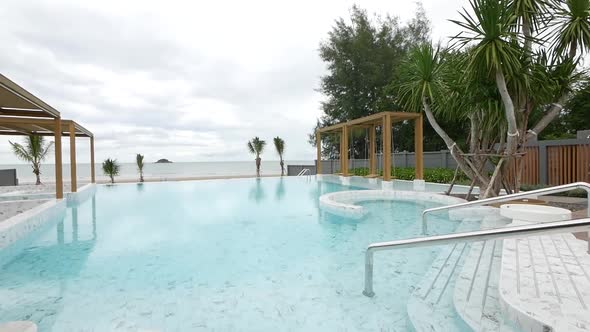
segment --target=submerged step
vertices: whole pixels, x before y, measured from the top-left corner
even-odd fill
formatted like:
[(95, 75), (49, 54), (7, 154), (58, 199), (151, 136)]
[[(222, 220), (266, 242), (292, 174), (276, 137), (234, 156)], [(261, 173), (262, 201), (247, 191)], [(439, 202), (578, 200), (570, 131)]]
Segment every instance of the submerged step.
[[(463, 243), (457, 243), (441, 247), (439, 254), (419, 284), (410, 297), (408, 304), (408, 316), (413, 328), (417, 331), (458, 331), (463, 330), (463, 325), (459, 318), (457, 319), (452, 296), (458, 274), (461, 270), (470, 247), (470, 245)], [(456, 232), (463, 232), (475, 229), (479, 229), (479, 221), (471, 220), (464, 220), (457, 229)]]

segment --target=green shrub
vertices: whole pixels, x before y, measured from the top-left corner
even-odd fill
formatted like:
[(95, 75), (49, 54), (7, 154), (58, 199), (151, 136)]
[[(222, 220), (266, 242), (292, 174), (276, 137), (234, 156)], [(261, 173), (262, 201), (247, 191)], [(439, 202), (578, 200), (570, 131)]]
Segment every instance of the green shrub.
[[(428, 182), (441, 183), (449, 183), (453, 180), (454, 170), (443, 168), (428, 168), (424, 170), (424, 180)], [(415, 179), (415, 169), (411, 167), (399, 167), (395, 168), (392, 168), (391, 173), (392, 177), (399, 180), (408, 180), (410, 181)], [(355, 168), (351, 170), (351, 175), (361, 176), (365, 176), (369, 174), (369, 168)], [(457, 176), (457, 181), (461, 183), (468, 181), (468, 177), (462, 172), (460, 171)], [(379, 175), (382, 175), (381, 170)]]

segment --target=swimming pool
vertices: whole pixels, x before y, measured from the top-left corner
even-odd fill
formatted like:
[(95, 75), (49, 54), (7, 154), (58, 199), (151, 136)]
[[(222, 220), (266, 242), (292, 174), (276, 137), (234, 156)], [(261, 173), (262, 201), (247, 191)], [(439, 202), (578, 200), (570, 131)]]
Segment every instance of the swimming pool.
[[(436, 204), (393, 201), (381, 201), (361, 203), (370, 212), (363, 219), (354, 220), (325, 213), (319, 209), (318, 197), (323, 193), (360, 188), (317, 181), (303, 177), (243, 179), (99, 186), (91, 199), (67, 209), (65, 216), (19, 242), (27, 244), (8, 260), (0, 261), (0, 321), (27, 320), (36, 322), (42, 331), (162, 331), (229, 330), (252, 331), (299, 330), (344, 331), (407, 330), (406, 303), (409, 295), (437, 254), (437, 248), (417, 249), (380, 253), (376, 266), (375, 284), (379, 286), (379, 294), (374, 299), (363, 296), (364, 251), (369, 243), (419, 236), (421, 228), (419, 216), (422, 210)], [(458, 223), (443, 219), (431, 221), (430, 234), (453, 232)]]

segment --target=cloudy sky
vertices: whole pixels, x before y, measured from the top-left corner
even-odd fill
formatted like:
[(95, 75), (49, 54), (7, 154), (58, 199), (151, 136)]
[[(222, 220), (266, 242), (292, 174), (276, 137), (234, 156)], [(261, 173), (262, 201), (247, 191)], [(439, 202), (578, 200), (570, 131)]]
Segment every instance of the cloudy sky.
[[(326, 68), (317, 55), (318, 45), (327, 35), (337, 18), (347, 17), (351, 6), (355, 3), (371, 12), (395, 15), (407, 22), (415, 12), (415, 1), (372, 0), (368, 1), (329, 0), (321, 1), (258, 1), (158, 1), (2, 0), (0, 15), (3, 27), (0, 33), (0, 71), (59, 110), (64, 118), (73, 118), (96, 134), (97, 161), (111, 156), (125, 162), (134, 160), (135, 153), (144, 153), (148, 162), (164, 157), (176, 161), (250, 160), (245, 143), (254, 135), (270, 141), (277, 134), (286, 140), (286, 160), (314, 160), (315, 151), (307, 142), (307, 136), (321, 113), (318, 105), (323, 96), (315, 91)], [(423, 5), (433, 25), (433, 40), (444, 39), (457, 30), (447, 19), (457, 17), (457, 12), (467, 1), (424, 0)], [(0, 137), (0, 164), (16, 163), (6, 139)], [(80, 162), (88, 160), (88, 140), (80, 140), (78, 158)], [(276, 159), (275, 152), (268, 148), (265, 159)]]

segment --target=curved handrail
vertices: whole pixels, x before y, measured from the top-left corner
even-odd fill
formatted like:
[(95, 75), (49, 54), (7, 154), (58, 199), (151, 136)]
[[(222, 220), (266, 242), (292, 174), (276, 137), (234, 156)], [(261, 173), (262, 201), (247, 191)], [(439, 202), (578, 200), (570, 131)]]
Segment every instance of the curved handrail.
[(495, 197), (468, 202), (445, 206), (427, 209), (422, 212), (422, 231), (424, 235), (427, 233), (426, 215), (429, 213), (439, 211), (472, 206), (479, 206), (493, 203), (509, 201), (518, 198), (524, 198), (541, 194), (543, 195), (559, 193), (575, 189), (584, 189), (588, 194), (588, 217), (590, 217), (590, 184), (585, 182), (577, 182), (574, 183), (529, 191), (523, 192), (502, 196)]
[(299, 172), (297, 176), (302, 176), (310, 172), (310, 169), (306, 168), (304, 169), (303, 169)]
[(374, 296), (373, 285), (373, 256), (375, 251), (389, 250), (430, 246), (461, 242), (476, 242), (481, 241), (524, 237), (543, 234), (548, 234), (590, 231), (590, 218), (584, 218), (575, 220), (550, 222), (539, 224), (516, 226), (497, 229), (474, 231), (434, 236), (423, 238), (416, 238), (385, 242), (370, 244), (366, 250), (365, 261), (365, 287), (363, 291), (364, 295), (370, 297)]

